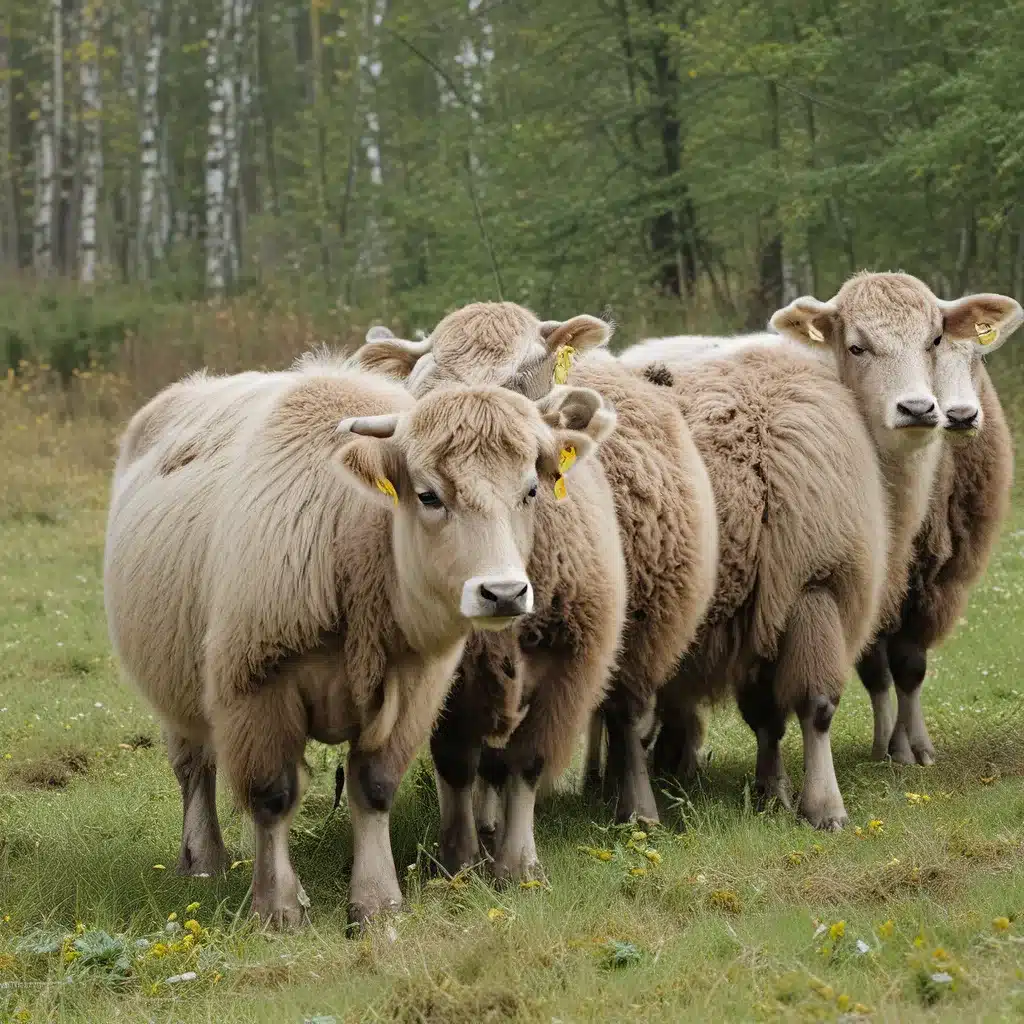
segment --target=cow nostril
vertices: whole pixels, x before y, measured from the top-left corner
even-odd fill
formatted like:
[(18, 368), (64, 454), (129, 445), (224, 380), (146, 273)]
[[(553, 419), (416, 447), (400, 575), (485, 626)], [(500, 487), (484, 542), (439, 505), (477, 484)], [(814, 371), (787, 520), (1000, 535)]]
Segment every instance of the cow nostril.
[(908, 399), (897, 404), (897, 411), (903, 415), (915, 418), (922, 418), (933, 412), (935, 408), (934, 400), (922, 398), (920, 399)]
[(529, 582), (512, 581), (507, 583), (492, 582), (480, 585), (479, 592), (482, 598), (493, 603), (518, 601), (526, 595), (529, 589)]
[(946, 414), (949, 421), (957, 426), (968, 427), (975, 423), (978, 417), (978, 409), (968, 406), (957, 406), (949, 409)]

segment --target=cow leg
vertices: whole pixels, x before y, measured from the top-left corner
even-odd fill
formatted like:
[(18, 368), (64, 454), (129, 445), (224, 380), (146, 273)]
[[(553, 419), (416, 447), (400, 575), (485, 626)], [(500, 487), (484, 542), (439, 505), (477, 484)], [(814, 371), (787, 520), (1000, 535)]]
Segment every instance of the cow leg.
[(606, 700), (604, 707), (608, 735), (607, 784), (615, 789), (616, 797), (615, 820), (622, 823), (633, 818), (653, 824), (660, 820), (648, 769), (647, 752), (643, 742), (650, 728), (651, 711), (650, 702), (643, 703), (617, 686)]
[(400, 909), (402, 899), (390, 841), (390, 811), (400, 776), (389, 770), (387, 761), (381, 753), (367, 754), (354, 749), (350, 752), (348, 766), (348, 792), (354, 851), (348, 914), (350, 923), (361, 924), (379, 912)]
[(537, 782), (540, 775), (539, 764), (522, 773), (516, 772), (509, 775), (504, 788), (504, 808), (505, 820), (501, 843), (495, 858), (494, 869), (495, 877), (502, 881), (525, 881), (543, 878), (543, 873), (537, 854), (534, 835), (534, 814)]
[(441, 830), (439, 856), (442, 868), (451, 875), (477, 862), (480, 856), (473, 804), (474, 783), (480, 761), (481, 745), (473, 725), (471, 712), (459, 698), (460, 694), (457, 687), (449, 695), (447, 707), (438, 722), (431, 737), (431, 751), (434, 762), (441, 821)]
[(604, 735), (604, 716), (599, 708), (591, 715), (586, 738), (584, 785), (584, 792), (592, 795), (599, 796), (601, 792), (602, 782), (602, 747)]
[(764, 806), (774, 800), (788, 810), (792, 809), (791, 783), (782, 760), (781, 743), (786, 731), (786, 714), (776, 703), (774, 689), (774, 665), (766, 663), (757, 669), (752, 679), (737, 691), (737, 703), (742, 716), (756, 735), (757, 751), (755, 773), (755, 790), (759, 805)]
[(195, 876), (214, 876), (224, 871), (227, 863), (227, 854), (220, 830), (216, 804), (216, 764), (204, 747), (168, 730), (167, 737), (168, 756), (181, 790), (183, 805), (183, 826), (180, 854), (176, 867), (177, 874)]
[(842, 694), (849, 667), (846, 662), (844, 633), (835, 598), (825, 587), (805, 590), (793, 604), (775, 668), (773, 690), (778, 708), (795, 712), (800, 720), (804, 750), (804, 780), (797, 811), (816, 827), (829, 830), (842, 828), (848, 819), (834, 770), (830, 736), (831, 721)]
[(275, 927), (289, 928), (301, 925), (309, 902), (291, 863), (289, 853), (289, 828), (301, 795), (301, 778), (297, 764), (284, 769), (278, 779), (269, 786), (251, 789), (249, 802), (253, 818), (255, 834), (252, 892), (252, 913)]
[(484, 747), (480, 755), (478, 770), (479, 774), (474, 791), (474, 814), (478, 839), (482, 847), (492, 859), (502, 844), (506, 824), (503, 799), (505, 786), (509, 773), (504, 753), (496, 748)]
[(935, 750), (926, 726), (920, 702), (921, 689), (927, 671), (927, 649), (900, 633), (890, 638), (888, 648), (889, 658), (897, 693), (897, 716), (890, 746), (890, 753), (894, 761), (906, 764), (932, 765), (935, 760)]
[(890, 667), (885, 636), (879, 638), (864, 652), (857, 665), (858, 674), (871, 699), (874, 721), (874, 733), (871, 757), (875, 760), (883, 760), (887, 757), (896, 722), (892, 699), (893, 676)]

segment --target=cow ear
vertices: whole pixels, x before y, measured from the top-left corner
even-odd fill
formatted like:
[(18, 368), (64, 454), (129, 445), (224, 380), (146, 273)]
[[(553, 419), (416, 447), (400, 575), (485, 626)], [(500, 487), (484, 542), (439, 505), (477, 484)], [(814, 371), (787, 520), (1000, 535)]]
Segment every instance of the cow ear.
[(598, 392), (587, 388), (564, 386), (554, 386), (549, 393), (535, 402), (544, 422), (556, 429), (568, 429), (583, 432), (599, 445), (615, 428), (616, 416), (614, 409)]
[(562, 346), (570, 346), (578, 352), (584, 351), (605, 345), (609, 342), (614, 331), (614, 325), (599, 318), (583, 314), (574, 317), (566, 321), (545, 321), (540, 324), (540, 334), (549, 352), (554, 352)]
[(958, 340), (970, 340), (979, 354), (987, 354), (999, 348), (1024, 320), (1024, 311), (1017, 301), (1007, 296), (993, 293), (980, 293), (949, 301), (939, 300), (939, 307), (943, 317), (943, 335)]
[(356, 353), (356, 358), (361, 369), (402, 380), (408, 378), (420, 358), (430, 350), (431, 344), (430, 338), (420, 341), (409, 341), (392, 337), (379, 337), (370, 340), (375, 331), (388, 329), (373, 327), (367, 334), (367, 342)]
[(346, 478), (369, 496), (389, 507), (396, 507), (404, 490), (404, 459), (393, 437), (398, 421), (397, 413), (345, 420), (339, 424), (338, 433), (357, 436), (343, 444), (335, 457), (336, 464)]
[(836, 334), (839, 324), (839, 315), (838, 308), (834, 301), (822, 302), (811, 296), (802, 296), (773, 314), (769, 321), (769, 328), (792, 340), (805, 344), (818, 345), (831, 343)]

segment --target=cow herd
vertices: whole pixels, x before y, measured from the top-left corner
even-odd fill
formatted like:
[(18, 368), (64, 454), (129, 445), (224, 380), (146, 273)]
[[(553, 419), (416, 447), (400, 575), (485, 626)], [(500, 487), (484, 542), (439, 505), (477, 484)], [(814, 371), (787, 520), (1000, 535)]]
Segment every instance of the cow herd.
[(1013, 464), (1009, 431), (983, 362), (1024, 320), (1016, 300), (989, 292), (945, 302), (909, 275), (864, 273), (849, 279), (829, 303), (802, 297), (774, 314), (766, 334), (726, 338), (685, 336), (651, 339), (612, 355), (610, 325), (592, 316), (545, 322), (515, 303), (476, 303), (451, 313), (422, 341), (405, 341), (376, 326), (353, 356), (310, 353), (285, 372), (191, 376), (165, 389), (133, 417), (121, 441), (107, 529), (104, 578), (110, 637), (124, 671), (160, 715), (185, 809), (178, 871), (211, 876), (227, 864), (214, 798), (218, 771), (254, 821), (253, 913), (279, 926), (300, 924), (309, 904), (289, 857), (289, 826), (302, 794), (306, 740), (349, 744), (345, 775), (354, 851), (348, 917), (358, 923), (402, 903), (388, 826), (394, 793), (418, 749), (430, 742), (441, 815), (440, 861), (449, 873), (486, 860), (497, 879), (527, 880), (539, 874), (533, 819), (538, 790), (565, 771), (581, 736), (587, 739), (585, 782), (613, 800), (617, 820), (659, 818), (651, 775), (687, 780), (697, 768), (707, 707), (731, 696), (755, 735), (758, 797), (793, 806), (779, 744), (793, 715), (803, 736), (804, 779), (795, 810), (817, 828), (841, 828), (847, 817), (832, 758), (830, 727), (848, 677), (856, 666), (874, 708), (873, 757), (930, 765), (935, 756), (919, 700), (928, 651), (950, 631), (985, 566), (1008, 506)]

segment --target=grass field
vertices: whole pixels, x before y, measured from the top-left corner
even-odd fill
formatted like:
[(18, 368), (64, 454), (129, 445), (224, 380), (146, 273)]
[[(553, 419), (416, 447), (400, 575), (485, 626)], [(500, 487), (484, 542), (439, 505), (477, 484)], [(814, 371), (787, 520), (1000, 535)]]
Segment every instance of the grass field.
[[(953, 640), (933, 659), (924, 703), (941, 760), (928, 769), (869, 763), (870, 707), (860, 684), (853, 680), (834, 722), (837, 769), (852, 822), (841, 834), (817, 834), (785, 813), (757, 814), (748, 801), (753, 738), (729, 710), (712, 720), (710, 766), (695, 792), (670, 795), (665, 828), (643, 839), (606, 827), (607, 813), (562, 793), (540, 811), (537, 836), (551, 887), (497, 892), (481, 879), (433, 882), (427, 869), (437, 833), (437, 811), (429, 765), (419, 763), (403, 785), (393, 818), (396, 861), (406, 873), (407, 913), (354, 939), (344, 933), (350, 836), (344, 805), (331, 814), (336, 750), (311, 746), (312, 786), (293, 830), (293, 858), (314, 905), (309, 929), (298, 935), (262, 934), (244, 919), (251, 836), (240, 816), (222, 800), (226, 839), (239, 861), (222, 879), (186, 880), (172, 874), (180, 831), (180, 797), (150, 710), (119, 678), (107, 646), (100, 561), (114, 427), (91, 415), (64, 424), (9, 386), (0, 399), (4, 459), (0, 514), (0, 1021), (399, 1021), (403, 1022), (777, 1020), (1018, 1020), (1024, 1013), (1024, 745), (1020, 671), (1024, 646), (1024, 503), (1019, 502), (991, 568)], [(786, 745), (789, 768), (799, 779), (799, 735), (794, 727)]]

